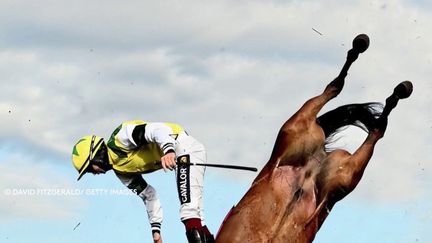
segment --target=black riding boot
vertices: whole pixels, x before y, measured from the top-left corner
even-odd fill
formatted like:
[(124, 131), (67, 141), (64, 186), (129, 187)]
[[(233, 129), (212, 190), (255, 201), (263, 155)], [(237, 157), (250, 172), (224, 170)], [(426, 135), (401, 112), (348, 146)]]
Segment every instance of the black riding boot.
[(205, 237), (205, 239), (206, 241), (204, 242), (209, 243), (215, 243), (215, 240), (213, 235), (208, 236), (207, 234)]
[(199, 231), (198, 229), (194, 228), (193, 229), (186, 231), (186, 235), (189, 243), (206, 243), (209, 241), (207, 241), (205, 236), (204, 233)]

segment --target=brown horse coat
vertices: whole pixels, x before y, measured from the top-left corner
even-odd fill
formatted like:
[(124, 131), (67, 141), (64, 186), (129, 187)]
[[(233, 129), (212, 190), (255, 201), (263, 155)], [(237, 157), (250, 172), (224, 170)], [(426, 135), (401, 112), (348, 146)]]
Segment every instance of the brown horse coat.
[(396, 105), (399, 99), (408, 97), (412, 90), (411, 82), (406, 81), (397, 86), (394, 92), (386, 101), (386, 105), (380, 117), (367, 126), (368, 136), (360, 147), (352, 154), (340, 149), (327, 153), (325, 149), (326, 133), (323, 129), (323, 125), (318, 123), (317, 114), (326, 103), (341, 92), (347, 72), (351, 64), (357, 59), (358, 55), (367, 49), (369, 42), (368, 37), (363, 34), (356, 37), (353, 42), (353, 47), (348, 53), (347, 60), (338, 77), (327, 85), (323, 93), (309, 100), (290, 118), (282, 126), (277, 137), (270, 159), (255, 180), (252, 186), (233, 210), (228, 218), (221, 227), (216, 239), (219, 243), (242, 242), (300, 242), (311, 242), (336, 202), (342, 199), (354, 189), (359, 182), (372, 155), (376, 142), (383, 136), (387, 123), (387, 116)]

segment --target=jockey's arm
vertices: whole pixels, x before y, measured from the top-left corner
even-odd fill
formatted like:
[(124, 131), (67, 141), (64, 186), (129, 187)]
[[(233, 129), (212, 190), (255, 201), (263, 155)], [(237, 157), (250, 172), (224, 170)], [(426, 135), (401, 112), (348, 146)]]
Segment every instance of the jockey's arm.
[(116, 173), (117, 177), (119, 178), (122, 183), (135, 193), (142, 199), (145, 205), (150, 225), (151, 225), (152, 234), (158, 233), (160, 234), (161, 229), (161, 225), (163, 218), (163, 213), (160, 201), (155, 189), (145, 181), (141, 175), (133, 174), (126, 174)]
[(163, 123), (148, 123), (141, 125), (137, 125), (132, 132), (132, 136), (135, 142), (138, 146), (148, 143), (157, 143), (164, 153), (165, 154), (169, 152), (174, 152), (174, 147), (176, 142), (174, 138), (169, 135), (172, 133), (171, 128)]
[(161, 159), (162, 166), (164, 170), (169, 169), (171, 170), (174, 169), (176, 164), (175, 159), (175, 148), (176, 140), (169, 135), (173, 132), (170, 127), (163, 123), (146, 123), (148, 124), (139, 125), (135, 127), (133, 131), (132, 136), (137, 146), (148, 143), (157, 143), (160, 148), (164, 154)]

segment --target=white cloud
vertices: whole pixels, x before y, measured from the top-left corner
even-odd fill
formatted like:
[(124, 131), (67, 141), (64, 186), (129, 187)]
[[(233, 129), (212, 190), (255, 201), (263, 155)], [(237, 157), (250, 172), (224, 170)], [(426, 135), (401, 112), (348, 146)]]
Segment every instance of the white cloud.
[(79, 215), (79, 211), (85, 206), (85, 202), (81, 199), (79, 194), (67, 178), (62, 178), (60, 173), (54, 172), (52, 164), (47, 163), (35, 162), (31, 163), (31, 156), (23, 156), (16, 153), (11, 153), (1, 158), (3, 162), (0, 166), (2, 173), (2, 177), (0, 177), (0, 211), (2, 215), (1, 221), (7, 222), (14, 219), (24, 218), (31, 219), (68, 219)]
[[(107, 136), (122, 121), (128, 119), (168, 120), (182, 123), (190, 132), (207, 145), (210, 160), (262, 167), (270, 154), (278, 128), (290, 116), (309, 98), (321, 92), (327, 83), (339, 72), (352, 39), (357, 33), (368, 33), (371, 38), (371, 46), (352, 67), (342, 94), (326, 106), (325, 110), (347, 103), (383, 101), (399, 81), (411, 78), (414, 83), (414, 93), (410, 99), (401, 101), (391, 116), (386, 137), (378, 144), (377, 151), (358, 190), (376, 200), (398, 200), (406, 198), (405, 194), (420, 196), (425, 192), (424, 182), (417, 179), (417, 170), (409, 160), (413, 157), (422, 162), (424, 175), (430, 175), (432, 170), (429, 153), (431, 149), (431, 109), (429, 105), (432, 88), (428, 81), (431, 76), (431, 17), (426, 10), (402, 1), (387, 3), (381, 1), (353, 2), (330, 1), (325, 4), (314, 1), (289, 2), (241, 1), (221, 1), (210, 3), (191, 1), (186, 4), (133, 1), (119, 5), (117, 1), (92, 2), (76, 1), (55, 1), (43, 6), (15, 1), (0, 3), (0, 33), (2, 50), (0, 54), (0, 75), (5, 86), (1, 90), (0, 104), (2, 124), (0, 143), (23, 142), (35, 151), (41, 149), (68, 157), (72, 146), (80, 136), (91, 133)], [(383, 189), (371, 190), (377, 185), (383, 185), (389, 178), (382, 174), (393, 175), (395, 182)], [(312, 28), (324, 34), (319, 35)]]

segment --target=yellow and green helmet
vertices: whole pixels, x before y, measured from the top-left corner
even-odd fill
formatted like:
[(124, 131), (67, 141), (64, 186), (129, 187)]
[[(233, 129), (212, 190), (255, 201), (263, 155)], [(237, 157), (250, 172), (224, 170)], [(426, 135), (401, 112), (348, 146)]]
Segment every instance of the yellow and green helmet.
[(72, 159), (74, 167), (78, 171), (79, 175), (78, 180), (85, 174), (90, 164), (90, 162), (94, 157), (104, 142), (103, 138), (93, 135), (85, 136), (80, 139), (73, 148), (72, 155)]

